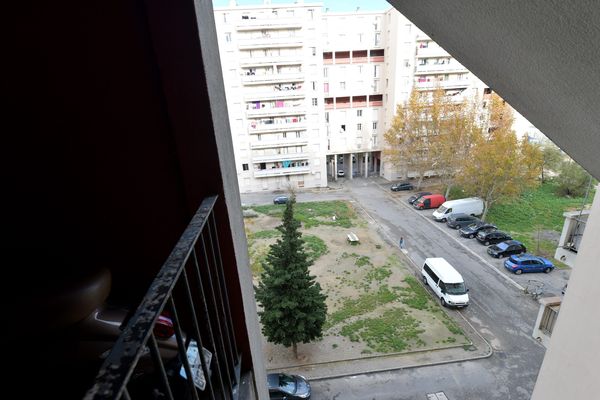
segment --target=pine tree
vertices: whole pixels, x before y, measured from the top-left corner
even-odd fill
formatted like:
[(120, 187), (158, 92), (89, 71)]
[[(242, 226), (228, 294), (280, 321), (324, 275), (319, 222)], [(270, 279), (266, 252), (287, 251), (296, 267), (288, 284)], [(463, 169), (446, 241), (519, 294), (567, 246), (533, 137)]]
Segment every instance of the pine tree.
[(264, 271), (261, 275), (261, 281), (256, 290), (256, 298), (262, 308), (259, 314), (263, 328), (263, 333), (271, 342), (293, 348), (294, 356), (298, 358), (297, 343), (306, 343), (322, 337), (322, 329), (326, 318), (327, 308), (325, 303), (326, 297), (321, 291), (321, 287), (310, 274), (308, 269), (310, 265), (303, 247), (304, 243), (299, 232), (300, 222), (294, 218), (293, 212), (295, 197), (291, 196), (286, 206), (281, 225), (276, 228), (282, 235), (275, 244), (271, 245), (269, 253), (263, 266)]

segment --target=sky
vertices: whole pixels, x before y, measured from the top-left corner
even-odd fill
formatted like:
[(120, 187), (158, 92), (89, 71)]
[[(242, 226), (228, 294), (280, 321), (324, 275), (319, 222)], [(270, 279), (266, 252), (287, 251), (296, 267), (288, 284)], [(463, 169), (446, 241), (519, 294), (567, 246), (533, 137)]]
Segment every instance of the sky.
[[(305, 0), (305, 3), (323, 3), (323, 8), (328, 8), (330, 12), (338, 12), (355, 11), (359, 6), (361, 11), (384, 11), (390, 8), (391, 6), (387, 1), (383, 0), (313, 0), (315, 1)], [(258, 5), (263, 3), (263, 0), (236, 0), (238, 5)], [(223, 7), (228, 5), (230, 0), (213, 0), (213, 7)], [(271, 4), (287, 4), (294, 3), (294, 0), (272, 0)]]

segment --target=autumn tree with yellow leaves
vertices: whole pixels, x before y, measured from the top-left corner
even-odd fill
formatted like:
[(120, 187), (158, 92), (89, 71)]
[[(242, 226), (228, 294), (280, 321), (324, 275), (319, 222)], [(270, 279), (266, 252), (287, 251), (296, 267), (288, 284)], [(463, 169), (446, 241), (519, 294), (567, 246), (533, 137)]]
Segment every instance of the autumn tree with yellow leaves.
[(500, 200), (518, 196), (524, 189), (532, 187), (538, 184), (539, 171), (542, 164), (542, 154), (540, 148), (529, 143), (527, 137), (518, 142), (515, 132), (511, 129), (513, 121), (512, 109), (498, 95), (493, 95), (490, 104), (488, 131), (475, 136), (468, 155), (458, 176), (458, 181), (465, 191), (481, 197), (485, 205), (483, 217), (484, 221), (491, 206)]

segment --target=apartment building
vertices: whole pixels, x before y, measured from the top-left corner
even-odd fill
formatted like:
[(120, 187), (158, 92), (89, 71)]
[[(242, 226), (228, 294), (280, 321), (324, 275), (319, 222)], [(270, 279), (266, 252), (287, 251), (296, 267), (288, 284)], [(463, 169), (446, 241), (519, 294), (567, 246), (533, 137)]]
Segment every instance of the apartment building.
[(285, 190), (289, 188), (322, 187), (328, 185), (325, 170), (325, 151), (322, 62), (319, 26), (322, 4), (299, 3), (283, 5), (266, 3), (258, 5), (237, 7), (234, 3), (225, 8), (215, 9), (215, 17), (231, 128), (232, 132), (239, 185), (242, 192), (251, 192), (263, 190)]
[[(290, 187), (325, 187), (328, 179), (380, 176), (393, 181), (402, 176), (402, 168), (386, 161), (383, 155), (385, 131), (389, 128), (398, 104), (404, 104), (413, 88), (431, 93), (439, 86), (453, 99), (459, 102), (476, 95), (483, 101), (491, 92), (486, 85), (394, 8), (379, 12), (322, 13), (322, 3), (272, 4), (266, 0), (262, 5), (238, 6), (233, 2), (227, 7), (215, 9), (215, 15), (239, 182), (241, 191), (284, 190)], [(517, 135), (529, 133), (532, 127), (516, 114)]]

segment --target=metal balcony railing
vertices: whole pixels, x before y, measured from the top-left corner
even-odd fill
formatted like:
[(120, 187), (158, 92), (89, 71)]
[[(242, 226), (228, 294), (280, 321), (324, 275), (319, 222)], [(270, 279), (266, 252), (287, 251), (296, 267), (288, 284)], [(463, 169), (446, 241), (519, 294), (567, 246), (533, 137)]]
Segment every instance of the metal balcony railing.
[[(140, 305), (115, 343), (98, 373), (94, 384), (87, 392), (85, 399), (119, 399), (150, 398), (181, 399), (237, 399), (239, 394), (240, 359), (235, 340), (215, 217), (213, 210), (217, 201), (217, 195), (204, 200), (149, 288)], [(154, 331), (155, 323), (165, 310), (172, 319), (179, 353), (174, 360), (164, 360)], [(145, 375), (144, 385), (136, 384), (136, 380)], [(151, 361), (151, 369), (146, 365), (140, 366)]]

